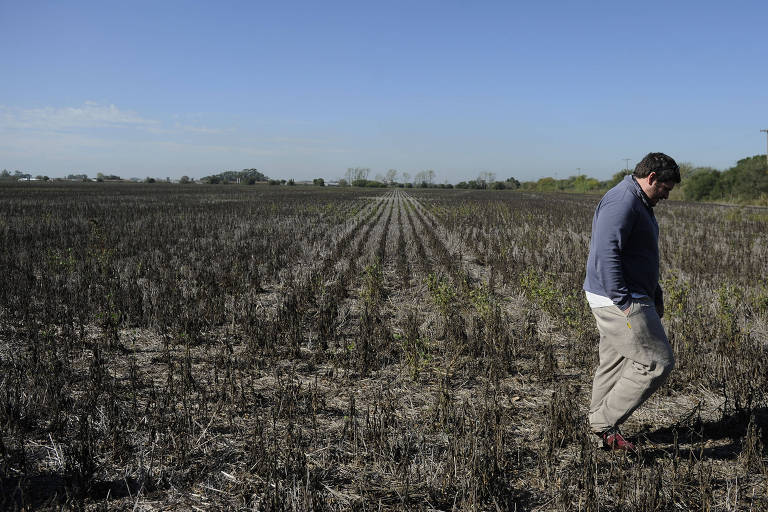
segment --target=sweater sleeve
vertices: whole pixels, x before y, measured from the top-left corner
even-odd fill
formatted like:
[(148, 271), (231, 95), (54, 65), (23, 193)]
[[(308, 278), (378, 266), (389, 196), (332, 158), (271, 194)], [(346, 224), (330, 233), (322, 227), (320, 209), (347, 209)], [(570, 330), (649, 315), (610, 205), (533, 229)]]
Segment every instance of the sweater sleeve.
[(656, 288), (654, 300), (657, 312), (661, 318), (664, 314), (664, 302), (663, 291), (661, 285), (657, 283), (657, 288)]
[(625, 310), (631, 302), (631, 295), (625, 280), (622, 265), (622, 252), (630, 236), (635, 219), (635, 213), (632, 207), (632, 202), (624, 200), (620, 197), (614, 197), (600, 205), (596, 221), (597, 240), (595, 248), (597, 252), (596, 256), (598, 276), (608, 296), (620, 309)]

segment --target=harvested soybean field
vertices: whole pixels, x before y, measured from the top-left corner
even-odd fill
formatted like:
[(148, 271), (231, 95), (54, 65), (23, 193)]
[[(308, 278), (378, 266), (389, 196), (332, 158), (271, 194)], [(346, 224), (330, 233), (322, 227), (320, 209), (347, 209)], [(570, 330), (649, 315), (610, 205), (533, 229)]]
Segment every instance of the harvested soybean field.
[(585, 423), (599, 336), (581, 289), (596, 196), (490, 191), (87, 183), (2, 185), (0, 197), (0, 510), (543, 510), (564, 511), (759, 510), (768, 508), (768, 471), (766, 461), (768, 302), (768, 210), (664, 201), (657, 209), (666, 309), (664, 321), (677, 361), (670, 380), (623, 427), (640, 446), (636, 457), (599, 449)]

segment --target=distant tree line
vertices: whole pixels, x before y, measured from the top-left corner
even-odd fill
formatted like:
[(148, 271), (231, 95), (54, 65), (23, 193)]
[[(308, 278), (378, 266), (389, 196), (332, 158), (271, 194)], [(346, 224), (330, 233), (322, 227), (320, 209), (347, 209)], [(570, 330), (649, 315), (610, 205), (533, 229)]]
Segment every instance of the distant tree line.
[(702, 200), (715, 201), (746, 201), (753, 202), (757, 200), (768, 205), (768, 166), (765, 155), (756, 155), (738, 161), (736, 165), (725, 171), (721, 172), (710, 167), (685, 168), (682, 185), (683, 197), (687, 200), (698, 201)]
[(600, 181), (583, 174), (573, 176), (563, 179), (557, 179), (550, 177), (545, 177), (535, 181), (525, 181), (520, 184), (520, 189), (528, 191), (551, 192), (559, 191), (564, 192), (597, 192), (607, 190), (623, 179), (630, 172), (626, 171), (621, 171), (613, 175), (612, 180)]
[[(111, 181), (122, 181), (122, 178), (120, 176), (113, 174), (106, 174), (99, 172), (96, 177), (96, 181), (98, 182)], [(86, 177), (83, 179), (87, 179), (86, 175), (82, 175)]]
[(228, 184), (235, 183), (252, 185), (258, 182), (268, 182), (270, 181), (268, 177), (256, 169), (244, 169), (240, 171), (226, 171), (216, 174), (204, 177), (200, 180), (204, 183), (213, 184)]
[(462, 181), (457, 184), (455, 188), (464, 189), (485, 189), (500, 190), (509, 189), (514, 190), (520, 188), (521, 185), (519, 181), (513, 177), (509, 177), (504, 181), (497, 181), (494, 173), (485, 171), (480, 173), (476, 179), (466, 182)]
[[(682, 184), (673, 191), (673, 197), (693, 201), (720, 201), (768, 203), (768, 166), (765, 155), (756, 155), (738, 161), (736, 165), (722, 172), (710, 167), (696, 167), (686, 163), (681, 164)], [(561, 179), (545, 177), (538, 180), (520, 182), (512, 176), (502, 181), (497, 179), (494, 173), (483, 171), (474, 179), (457, 183), (455, 188), (464, 189), (516, 190), (544, 192), (601, 193), (614, 186), (632, 171), (628, 169), (617, 171), (609, 180), (598, 180), (584, 174), (580, 174)], [(375, 179), (369, 179), (370, 169), (365, 167), (349, 167), (344, 177), (338, 180), (334, 185), (359, 187), (454, 188), (450, 183), (435, 184), (435, 170), (426, 170), (415, 173), (412, 181), (410, 173), (389, 169), (385, 175), (378, 174)], [(270, 185), (297, 185), (293, 179), (271, 179), (255, 168), (238, 171), (226, 171), (201, 178), (201, 183), (224, 184), (236, 183), (252, 185), (258, 182), (266, 182)], [(31, 174), (16, 170), (12, 173), (4, 168), (0, 174), (0, 180), (18, 181), (35, 179), (48, 182), (48, 176), (38, 175), (33, 178)], [(118, 175), (98, 173), (95, 181), (124, 181)], [(87, 174), (68, 174), (64, 180), (90, 181)], [(164, 180), (147, 177), (144, 181), (133, 177), (130, 181), (147, 183), (170, 182), (170, 177)], [(311, 182), (315, 186), (327, 186), (324, 178), (316, 178)], [(194, 179), (182, 175), (179, 184), (194, 183)]]
[[(738, 161), (736, 165), (722, 172), (710, 167), (696, 167), (687, 163), (680, 164), (682, 183), (672, 194), (673, 198), (695, 201), (718, 201), (762, 203), (768, 204), (768, 165), (765, 155), (756, 155)], [(521, 183), (519, 189), (527, 191), (550, 192), (570, 192), (579, 193), (590, 192), (599, 193), (608, 190), (633, 171), (625, 169), (614, 174), (609, 180), (601, 181), (582, 174), (559, 180), (551, 177), (545, 177), (535, 181), (526, 181)], [(466, 188), (484, 188), (481, 183), (470, 182)], [(462, 187), (462, 182), (456, 187)]]
[[(768, 166), (765, 155), (756, 155), (738, 161), (734, 167), (722, 172), (710, 167), (696, 167), (686, 163), (680, 165), (683, 182), (673, 193), (673, 198), (695, 201), (712, 201), (755, 202), (768, 204)], [(497, 179), (493, 173), (482, 171), (475, 179), (456, 183), (455, 188), (461, 189), (480, 189), (501, 190), (505, 189), (541, 192), (598, 193), (604, 192), (617, 184), (632, 172), (629, 168), (616, 172), (609, 180), (599, 180), (584, 174), (573, 175), (563, 179), (545, 177), (538, 180), (521, 182), (514, 177), (510, 177), (502, 181)], [(368, 179), (370, 168), (347, 168), (345, 178), (338, 180), (338, 186), (387, 187), (454, 188), (450, 183), (434, 184), (435, 174), (432, 170), (417, 172), (412, 182), (408, 173), (390, 169), (385, 176), (377, 175), (375, 180)], [(397, 181), (398, 175), (402, 176), (403, 182)]]
[(3, 170), (0, 174), (0, 179), (5, 180), (16, 180), (14, 181), (23, 180), (28, 180), (32, 178), (31, 174), (27, 173), (23, 173), (19, 170), (15, 170), (12, 174), (7, 169), (3, 169)]

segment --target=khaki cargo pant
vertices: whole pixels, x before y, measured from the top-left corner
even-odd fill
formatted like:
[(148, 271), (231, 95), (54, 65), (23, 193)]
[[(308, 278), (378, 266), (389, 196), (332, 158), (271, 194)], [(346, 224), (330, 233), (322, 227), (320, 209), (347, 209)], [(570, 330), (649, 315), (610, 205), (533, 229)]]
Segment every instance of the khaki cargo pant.
[(674, 355), (652, 299), (634, 299), (627, 316), (616, 305), (592, 309), (600, 333), (599, 354), (599, 364), (594, 377), (589, 419), (591, 429), (595, 432), (601, 432), (622, 423), (663, 384), (674, 365)]

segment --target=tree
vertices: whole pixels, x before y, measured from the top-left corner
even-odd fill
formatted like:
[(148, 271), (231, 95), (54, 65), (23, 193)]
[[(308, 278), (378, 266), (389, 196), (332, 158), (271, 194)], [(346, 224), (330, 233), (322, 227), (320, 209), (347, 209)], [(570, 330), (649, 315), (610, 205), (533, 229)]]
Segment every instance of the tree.
[(104, 174), (100, 172), (97, 175), (96, 180), (100, 182), (107, 181), (120, 181), (121, 177), (117, 175), (111, 174)]
[(367, 180), (370, 170), (369, 168), (356, 167), (354, 168), (348, 168), (346, 174), (346, 178), (347, 182), (352, 182), (362, 180)]
[(683, 162), (678, 165), (680, 173), (682, 180), (686, 180), (690, 176), (699, 170), (704, 168), (695, 168), (691, 163), (687, 162)]
[(188, 184), (192, 182), (188, 176), (185, 175), (181, 177), (179, 181), (180, 184)]
[(323, 178), (316, 178), (314, 179), (313, 180), (313, 185), (318, 186), (325, 186), (325, 183)]
[(240, 171), (224, 171), (220, 173), (209, 176), (203, 177), (202, 181), (206, 183), (240, 183), (252, 185), (258, 182), (268, 181), (269, 178), (254, 168), (249, 169), (244, 169)]
[(391, 185), (396, 182), (397, 178), (398, 171), (394, 169), (389, 169), (386, 174), (385, 180)]
[(736, 199), (753, 199), (761, 196), (761, 194), (768, 193), (768, 167), (766, 164), (764, 155), (757, 155), (739, 160), (735, 166), (722, 173), (721, 177), (723, 188), (725, 193), (732, 196)]
[(551, 177), (545, 177), (540, 179), (536, 183), (536, 189), (540, 191), (553, 191), (557, 189), (557, 183), (555, 179)]
[(688, 174), (687, 178), (682, 183), (683, 197), (687, 200), (697, 201), (702, 200), (709, 200), (721, 198), (723, 194), (721, 183), (721, 173), (715, 169), (709, 168), (700, 168)]
[(485, 184), (484, 182), (480, 182), (477, 180), (470, 180), (466, 185), (468, 186), (465, 188), (474, 189), (483, 189), (485, 188)]
[(476, 181), (483, 189), (488, 187), (490, 183), (495, 182), (496, 178), (494, 173), (487, 171), (483, 171), (478, 174)]
[(253, 167), (249, 169), (243, 169), (239, 174), (243, 177), (253, 178), (255, 182), (256, 181), (267, 181), (268, 177)]
[(429, 169), (427, 170), (421, 171), (415, 174), (414, 179), (414, 183), (419, 184), (419, 186), (423, 186), (425, 184), (430, 185), (434, 182), (435, 174), (434, 170)]
[(599, 189), (600, 185), (599, 181), (582, 174), (576, 176), (572, 176), (565, 180), (562, 180), (562, 189), (578, 192), (585, 192)]
[(381, 181), (371, 180), (366, 180), (363, 179), (352, 182), (352, 186), (359, 187), (386, 187), (387, 185)]
[(512, 189), (516, 189), (520, 188), (521, 185), (519, 181), (513, 177), (509, 177), (506, 181), (506, 188)]

